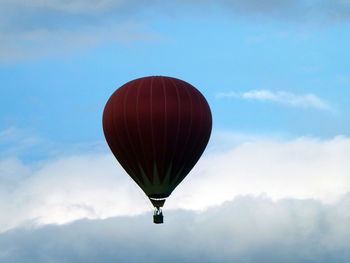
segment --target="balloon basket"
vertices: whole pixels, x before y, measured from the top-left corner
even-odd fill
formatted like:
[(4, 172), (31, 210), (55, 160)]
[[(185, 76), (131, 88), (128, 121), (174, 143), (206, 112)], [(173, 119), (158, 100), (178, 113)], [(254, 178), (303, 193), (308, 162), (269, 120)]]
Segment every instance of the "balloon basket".
[(153, 216), (153, 223), (158, 224), (163, 224), (163, 217), (164, 219), (161, 209), (157, 208), (156, 209)]

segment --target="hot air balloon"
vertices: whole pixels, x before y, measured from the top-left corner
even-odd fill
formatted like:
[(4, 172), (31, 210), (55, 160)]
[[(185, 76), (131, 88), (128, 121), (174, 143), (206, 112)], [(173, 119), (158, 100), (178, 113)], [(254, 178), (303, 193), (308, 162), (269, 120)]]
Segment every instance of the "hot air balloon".
[(198, 161), (204, 150), (210, 137), (212, 126), (212, 120), (210, 108), (205, 98), (195, 87), (184, 81), (172, 77), (158, 76), (150, 76), (133, 80), (118, 88), (111, 96), (105, 106), (103, 116), (103, 129), (106, 140), (112, 152), (123, 168), (148, 197), (155, 208), (153, 217), (154, 223), (163, 223), (162, 208), (166, 199), (186, 176)]

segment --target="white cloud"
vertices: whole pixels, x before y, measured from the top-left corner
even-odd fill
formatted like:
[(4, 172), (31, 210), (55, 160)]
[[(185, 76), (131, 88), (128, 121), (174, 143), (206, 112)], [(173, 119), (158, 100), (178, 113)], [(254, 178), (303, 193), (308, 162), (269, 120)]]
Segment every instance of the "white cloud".
[(44, 140), (36, 136), (32, 135), (28, 136), (26, 132), (18, 129), (14, 127), (11, 127), (4, 130), (0, 130), (0, 159), (8, 157), (18, 156), (19, 153), (28, 151), (30, 149), (36, 147), (41, 144), (44, 144)]
[[(6, 159), (0, 162), (0, 170), (3, 174), (0, 178), (0, 210), (7, 212), (0, 217), (0, 230), (5, 230), (23, 223), (43, 224), (52, 223), (60, 224), (83, 218), (103, 218), (120, 215), (134, 215), (151, 209), (151, 205), (142, 200), (146, 198), (131, 180), (123, 173), (121, 168), (116, 166), (116, 162), (110, 154), (86, 154), (78, 156), (71, 156), (56, 160), (38, 164), (33, 167), (26, 166), (16, 159)], [(12, 177), (14, 173), (18, 179)]]
[[(301, 138), (290, 140), (249, 136), (245, 137), (234, 137), (232, 146), (228, 148), (216, 146), (214, 141), (207, 152), (189, 175), (166, 202), (165, 210), (181, 209), (204, 210), (211, 206), (217, 205), (241, 195), (250, 195), (257, 196), (264, 194), (275, 200), (286, 198), (306, 199), (311, 198), (327, 203), (333, 203), (350, 190), (350, 164), (348, 160), (350, 153), (350, 138), (340, 136), (330, 140), (323, 140), (311, 138)], [(125, 215), (134, 215), (153, 210), (151, 205), (143, 193), (116, 162), (111, 154), (98, 151), (94, 153), (74, 154), (32, 164), (24, 164), (17, 159), (3, 159), (0, 163), (0, 211), (7, 211), (0, 218), (0, 230), (4, 231), (22, 224), (44, 224), (53, 223), (60, 224), (83, 218), (97, 219)], [(228, 145), (232, 139), (228, 132), (221, 143)]]
[(350, 190), (350, 164), (347, 158), (350, 152), (350, 139), (345, 137), (337, 137), (331, 140), (322, 140), (310, 138), (300, 138), (286, 141), (262, 139), (241, 144), (224, 152), (218, 152), (203, 157), (195, 168), (192, 175), (179, 187), (179, 191), (174, 193), (173, 198), (169, 200), (169, 204), (173, 202), (180, 203), (180, 207), (205, 208), (209, 205), (217, 205), (238, 195), (251, 194), (257, 195), (264, 193), (276, 200), (283, 198), (315, 198), (327, 202), (331, 202)]
[(275, 92), (267, 90), (253, 90), (248, 92), (240, 93), (232, 92), (222, 93), (218, 93), (216, 97), (219, 98), (240, 98), (248, 100), (268, 101), (275, 102), (295, 107), (314, 108), (316, 109), (332, 111), (332, 107), (324, 100), (320, 98), (314, 94), (308, 93), (310, 94), (301, 94), (299, 95), (288, 92), (283, 91), (279, 91)]

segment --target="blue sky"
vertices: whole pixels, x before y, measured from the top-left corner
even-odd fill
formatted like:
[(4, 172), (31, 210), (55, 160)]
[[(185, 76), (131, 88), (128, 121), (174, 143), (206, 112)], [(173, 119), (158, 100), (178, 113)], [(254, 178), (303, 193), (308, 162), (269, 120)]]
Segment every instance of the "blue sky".
[[(97, 11), (86, 14), (67, 13), (57, 10), (35, 10), (27, 16), (27, 21), (11, 21), (5, 24), (5, 32), (13, 27), (18, 28), (8, 45), (19, 46), (15, 48), (3, 47), (1, 69), (2, 88), (6, 95), (1, 97), (1, 130), (13, 127), (29, 130), (36, 135), (58, 142), (69, 142), (99, 140), (103, 139), (100, 127), (101, 113), (105, 102), (115, 89), (131, 79), (148, 75), (167, 75), (179, 77), (198, 87), (209, 100), (214, 116), (214, 128), (222, 130), (236, 130), (255, 133), (280, 133), (295, 136), (309, 135), (320, 137), (332, 137), (339, 134), (347, 135), (350, 131), (347, 117), (349, 109), (347, 101), (349, 78), (348, 70), (349, 56), (346, 51), (350, 40), (346, 33), (348, 28), (346, 21), (319, 20), (313, 18), (294, 21), (286, 18), (271, 18), (269, 14), (261, 14), (255, 17), (255, 13), (236, 15), (230, 10), (199, 5), (198, 10), (192, 14), (194, 7), (179, 6), (176, 12), (166, 5), (164, 10), (150, 7), (138, 12), (131, 10), (121, 16), (119, 10), (106, 14)], [(265, 101), (254, 101), (235, 98), (217, 99), (216, 94), (232, 92), (243, 93), (253, 90), (285, 91), (300, 96), (312, 93), (329, 105), (329, 110), (291, 106)], [(50, 12), (55, 13), (49, 17)]]
[[(0, 251), (0, 257), (6, 262), (21, 262), (12, 252), (14, 238), (24, 240), (18, 249), (24, 253), (29, 249), (27, 227), (37, 236), (48, 230), (45, 236), (60, 230), (65, 236), (70, 224), (84, 224), (86, 219), (93, 220), (91, 224), (127, 224), (119, 217), (130, 215), (138, 222), (142, 222), (144, 213), (152, 214), (143, 196), (113, 159), (104, 140), (101, 122), (103, 107), (114, 90), (126, 82), (139, 77), (151, 75), (166, 75), (183, 79), (198, 88), (208, 100), (213, 114), (213, 135), (205, 155), (167, 204), (175, 217), (183, 209), (212, 213), (210, 209), (224, 210), (223, 202), (235, 204), (245, 195), (253, 204), (263, 202), (274, 204), (269, 213), (283, 210), (281, 217), (291, 235), (299, 236), (302, 232), (288, 216), (295, 211), (282, 200), (288, 198), (302, 207), (306, 204), (332, 214), (334, 209), (341, 212), (324, 223), (331, 230), (315, 229), (310, 236), (292, 239), (293, 244), (307, 242), (321, 236), (326, 240), (334, 238), (335, 248), (316, 241), (312, 258), (302, 257), (295, 262), (320, 262), (322, 246), (329, 250), (329, 258), (335, 262), (347, 262), (349, 247), (342, 243), (337, 220), (346, 221), (349, 215), (345, 211), (350, 185), (348, 157), (350, 152), (350, 72), (349, 37), (350, 4), (346, 1), (296, 1), (258, 0), (208, 1), (127, 1), (109, 0), (81, 1), (4, 0), (0, 4), (0, 151), (0, 208), (7, 214), (0, 219), (0, 242), (6, 245), (6, 251)], [(245, 240), (243, 251), (226, 254), (222, 262), (246, 258), (246, 262), (257, 262), (262, 248), (266, 245), (271, 254), (273, 243), (266, 243), (258, 230), (256, 243), (250, 239)], [(47, 259), (65, 262), (76, 262), (77, 248), (64, 247), (60, 255), (48, 251)], [(304, 218), (301, 224), (307, 229), (318, 220), (317, 216)], [(266, 255), (270, 262), (288, 262), (285, 257)], [(173, 230), (178, 228), (173, 222), (164, 233), (171, 241)], [(238, 228), (243, 221), (222, 222), (228, 228)], [(293, 251), (297, 247), (282, 241), (283, 251)], [(257, 205), (252, 208), (256, 217), (266, 216)], [(191, 258), (200, 259), (199, 250), (190, 247)], [(285, 228), (276, 229), (276, 242), (282, 239)], [(211, 224), (192, 213), (201, 227)], [(100, 242), (111, 245), (109, 237), (102, 236)], [(257, 248), (256, 255), (248, 254), (251, 247)], [(40, 262), (34, 252), (32, 262)], [(262, 232), (267, 223), (258, 224)], [(213, 249), (211, 259), (218, 259)], [(350, 227), (341, 223), (339, 227)], [(34, 250), (40, 250), (40, 243)], [(67, 252), (67, 259), (62, 258)]]

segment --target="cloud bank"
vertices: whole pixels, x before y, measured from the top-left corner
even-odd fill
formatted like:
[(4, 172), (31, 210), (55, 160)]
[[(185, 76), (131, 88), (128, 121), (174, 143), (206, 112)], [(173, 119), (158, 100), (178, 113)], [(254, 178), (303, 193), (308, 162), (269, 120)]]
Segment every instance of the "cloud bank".
[[(225, 149), (212, 142), (207, 151), (189, 175), (178, 187), (166, 203), (165, 210), (182, 209), (200, 211), (216, 206), (242, 195), (260, 196), (265, 195), (276, 201), (284, 198), (305, 199), (316, 199), (329, 204), (335, 203), (350, 190), (350, 165), (348, 159), (350, 155), (350, 138), (340, 136), (330, 140), (323, 140), (312, 138), (301, 138), (289, 140), (258, 138), (237, 142), (236, 136), (232, 140), (235, 144)], [(84, 218), (99, 219), (127, 215), (137, 215), (153, 209), (149, 201), (117, 163), (112, 155), (103, 151), (92, 150), (86, 153), (74, 153), (55, 158), (28, 163), (24, 163), (16, 157), (0, 159), (0, 211), (7, 211), (0, 218), (0, 232), (23, 225), (61, 224)], [(230, 135), (225, 133), (225, 139), (221, 142), (226, 146), (231, 142)]]
[(263, 101), (270, 102), (274, 102), (294, 107), (312, 108), (322, 110), (332, 111), (332, 108), (329, 103), (314, 94), (303, 94), (299, 95), (288, 92), (283, 91), (279, 91), (275, 92), (267, 90), (253, 90), (248, 92), (240, 93), (233, 92), (223, 93), (218, 93), (216, 97), (219, 98), (241, 98), (247, 100), (255, 100), (265, 102)]
[(350, 215), (349, 211), (350, 199), (348, 195), (334, 205), (326, 205), (314, 200), (304, 200), (286, 199), (275, 202), (267, 198), (244, 196), (203, 212), (196, 212), (176, 210), (167, 212), (164, 225), (153, 225), (151, 221), (151, 213), (133, 217), (122, 217), (103, 220), (83, 220), (60, 226), (49, 225), (39, 228), (20, 228), (0, 234), (0, 262), (33, 262), (38, 263), (45, 262), (145, 262), (245, 262), (250, 263), (273, 262), (283, 262), (304, 263), (308, 262), (327, 263), (331, 262), (348, 263), (350, 258)]

